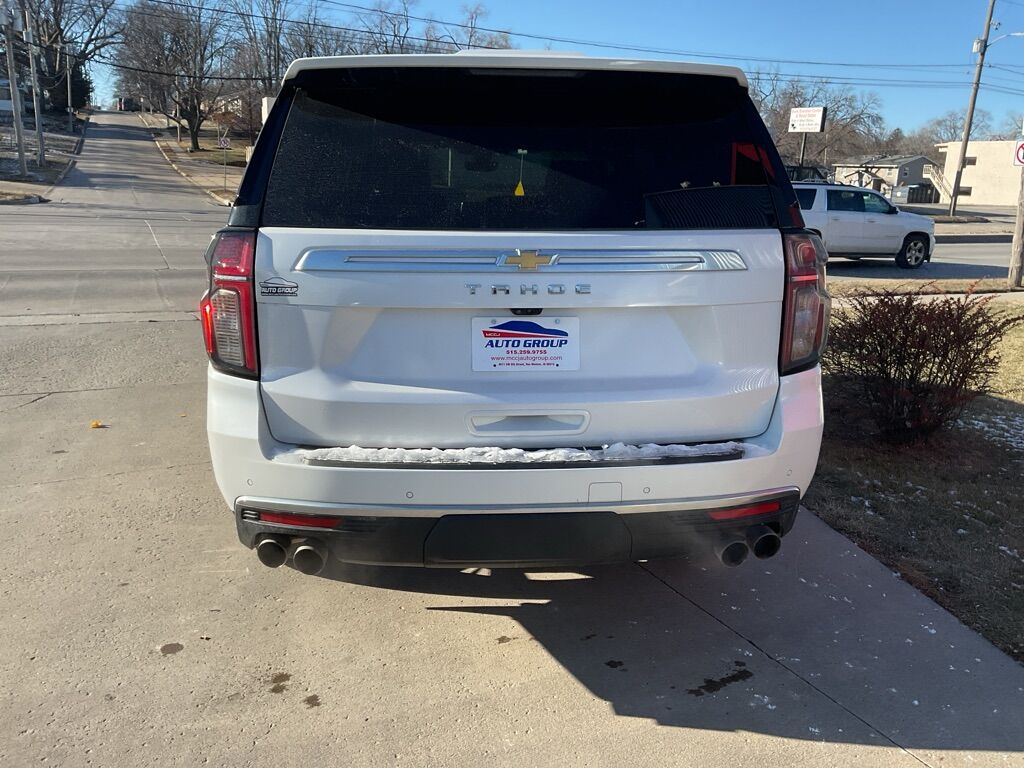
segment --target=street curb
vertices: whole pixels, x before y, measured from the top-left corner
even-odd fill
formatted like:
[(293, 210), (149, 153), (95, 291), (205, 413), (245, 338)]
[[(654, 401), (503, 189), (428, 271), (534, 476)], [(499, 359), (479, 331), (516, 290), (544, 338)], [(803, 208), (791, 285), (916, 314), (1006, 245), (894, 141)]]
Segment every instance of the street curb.
[(72, 154), (76, 155), (80, 154), (83, 145), (87, 130), (90, 124), (91, 113), (86, 115), (85, 119), (83, 121), (82, 131), (80, 136), (72, 153)]
[(944, 234), (935, 234), (935, 240), (937, 244), (946, 243), (1011, 243), (1013, 238), (1012, 234), (1004, 233), (994, 233), (990, 234), (982, 233), (948, 233)]
[[(50, 187), (46, 188), (45, 195), (49, 196), (57, 186), (59, 186), (70, 171), (76, 164), (76, 160), (72, 157)], [(74, 153), (77, 154), (80, 149), (81, 142), (84, 140), (84, 136), (79, 140), (79, 144)]]
[[(230, 207), (233, 201), (222, 197), (207, 189), (197, 182), (190, 176), (176, 163), (172, 160), (167, 152), (163, 147), (159, 139), (153, 134), (154, 142), (161, 154), (171, 167), (192, 184), (223, 206)], [(153, 130), (140, 115), (140, 121), (147, 130)]]
[(39, 195), (35, 194), (26, 197), (6, 200), (0, 200), (0, 205), (20, 205), (35, 204), (43, 202), (43, 198)]

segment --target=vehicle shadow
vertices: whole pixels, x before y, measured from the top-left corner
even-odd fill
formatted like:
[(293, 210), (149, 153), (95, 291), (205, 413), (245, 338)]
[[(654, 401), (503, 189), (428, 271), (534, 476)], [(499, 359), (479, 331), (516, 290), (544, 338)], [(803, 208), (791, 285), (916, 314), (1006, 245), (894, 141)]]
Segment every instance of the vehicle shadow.
[(459, 598), (450, 606), (425, 605), (424, 610), (509, 617), (523, 627), (523, 637), (497, 637), (494, 642), (536, 641), (593, 694), (608, 702), (619, 716), (649, 718), (664, 726), (764, 733), (788, 738), (936, 750), (1024, 751), (1024, 670), (885, 568), (805, 511), (778, 558), (749, 562), (735, 570), (698, 558), (590, 568), (572, 572), (470, 569), (463, 571), (373, 567), (333, 564), (323, 577), (371, 587)]

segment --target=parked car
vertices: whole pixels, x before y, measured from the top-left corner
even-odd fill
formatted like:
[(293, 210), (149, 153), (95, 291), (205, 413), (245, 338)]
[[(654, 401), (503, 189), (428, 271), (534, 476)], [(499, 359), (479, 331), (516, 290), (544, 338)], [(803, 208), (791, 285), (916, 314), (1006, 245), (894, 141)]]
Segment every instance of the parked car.
[(571, 565), (660, 557), (712, 546), (728, 565), (777, 552), (815, 470), (822, 430), (819, 356), (825, 343), (830, 302), (823, 283), (826, 255), (819, 239), (803, 228), (794, 192), (738, 69), (698, 64), (539, 54), (475, 53), (299, 59), (292, 64), (254, 150), (228, 222), (209, 247), (210, 285), (200, 305), (209, 366), (208, 433), (215, 477), (241, 537), (263, 563), (317, 574), (330, 558), (359, 563), (454, 567)]
[(875, 191), (853, 186), (829, 184), (797, 184), (793, 186), (798, 197), (806, 227), (820, 235), (830, 256), (854, 259), (879, 256), (894, 257), (897, 265), (904, 269), (918, 269), (930, 260), (935, 246), (934, 221), (928, 217), (901, 210)]

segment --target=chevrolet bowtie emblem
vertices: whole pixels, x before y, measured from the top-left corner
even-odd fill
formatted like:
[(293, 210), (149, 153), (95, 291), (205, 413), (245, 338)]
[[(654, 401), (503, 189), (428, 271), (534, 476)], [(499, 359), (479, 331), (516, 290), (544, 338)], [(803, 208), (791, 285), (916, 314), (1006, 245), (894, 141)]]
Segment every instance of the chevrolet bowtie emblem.
[(551, 254), (541, 254), (535, 250), (525, 250), (517, 249), (516, 254), (504, 257), (501, 264), (503, 266), (516, 266), (521, 270), (535, 270), (541, 266), (549, 266), (555, 261), (555, 255)]

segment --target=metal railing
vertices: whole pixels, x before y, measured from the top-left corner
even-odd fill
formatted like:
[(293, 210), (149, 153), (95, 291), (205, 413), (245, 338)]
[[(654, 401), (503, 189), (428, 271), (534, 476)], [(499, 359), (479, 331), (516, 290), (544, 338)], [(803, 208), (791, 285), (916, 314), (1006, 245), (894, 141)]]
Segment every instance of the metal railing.
[(952, 193), (952, 186), (946, 179), (944, 175), (937, 165), (934, 164), (924, 165), (922, 173), (923, 177), (931, 180), (942, 196), (950, 197)]

